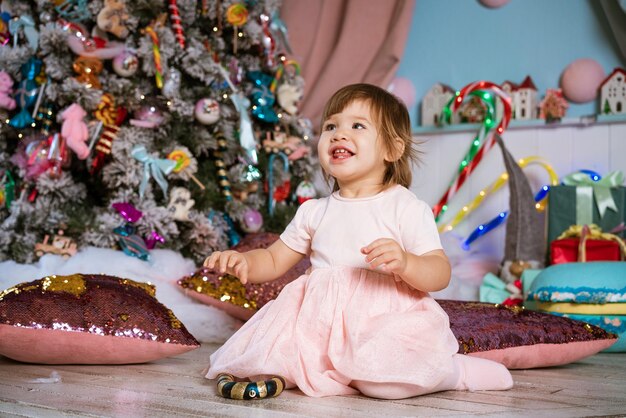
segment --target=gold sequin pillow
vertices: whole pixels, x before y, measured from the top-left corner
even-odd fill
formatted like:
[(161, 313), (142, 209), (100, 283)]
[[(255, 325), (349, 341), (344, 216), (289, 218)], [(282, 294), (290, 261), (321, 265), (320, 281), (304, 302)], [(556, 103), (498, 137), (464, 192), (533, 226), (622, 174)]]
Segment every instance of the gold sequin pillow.
[[(224, 311), (232, 316), (244, 321), (248, 319), (268, 302), (277, 297), (283, 287), (303, 274), (311, 265), (308, 257), (307, 256), (281, 277), (275, 280), (258, 284), (249, 283), (244, 285), (234, 276), (219, 273), (218, 271), (201, 268), (191, 275), (184, 277), (177, 282), (180, 287), (188, 296), (201, 302), (215, 307)], [(260, 248), (267, 248), (280, 237), (276, 233), (264, 233), (249, 234), (238, 244), (233, 249), (242, 252)]]
[(0, 354), (15, 360), (31, 363), (56, 364), (119, 364), (142, 363), (180, 354), (198, 348), (199, 344), (170, 310), (156, 300), (154, 286), (108, 275), (75, 274), (68, 276), (50, 276), (31, 282), (19, 284), (0, 293)]

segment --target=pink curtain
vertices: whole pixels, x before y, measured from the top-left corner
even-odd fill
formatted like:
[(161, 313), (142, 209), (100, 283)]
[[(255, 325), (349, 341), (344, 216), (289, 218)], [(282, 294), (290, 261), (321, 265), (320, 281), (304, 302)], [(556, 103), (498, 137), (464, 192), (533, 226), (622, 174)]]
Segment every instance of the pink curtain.
[(403, 53), (412, 18), (415, 0), (283, 0), (281, 15), (288, 29), (289, 39), (293, 52), (291, 57), (298, 61), (306, 84), (304, 98), (299, 108), (303, 115), (310, 118), (316, 130), (319, 126), (324, 104), (337, 89), (348, 84), (363, 82), (374, 84), (386, 89), (393, 78)]

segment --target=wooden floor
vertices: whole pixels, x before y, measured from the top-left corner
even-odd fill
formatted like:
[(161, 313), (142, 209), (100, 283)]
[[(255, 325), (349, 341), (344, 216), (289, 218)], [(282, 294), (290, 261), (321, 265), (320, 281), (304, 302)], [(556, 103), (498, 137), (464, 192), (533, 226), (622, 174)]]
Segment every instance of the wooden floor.
[[(553, 368), (513, 371), (515, 386), (512, 390), (501, 392), (463, 392), (451, 391), (397, 401), (378, 400), (360, 396), (316, 398), (307, 397), (297, 390), (285, 392), (277, 398), (257, 401), (233, 401), (217, 397), (213, 382), (201, 377), (209, 356), (218, 346), (205, 344), (199, 350), (149, 364), (122, 366), (47, 366), (22, 364), (0, 356), (0, 416), (118, 416), (123, 417), (210, 416), (258, 417), (308, 416), (325, 417), (465, 416), (470, 415), (508, 417), (531, 416), (537, 417), (626, 416), (626, 354), (600, 354), (571, 365)], [(57, 383), (35, 383), (42, 379), (50, 381), (51, 375), (61, 378)]]

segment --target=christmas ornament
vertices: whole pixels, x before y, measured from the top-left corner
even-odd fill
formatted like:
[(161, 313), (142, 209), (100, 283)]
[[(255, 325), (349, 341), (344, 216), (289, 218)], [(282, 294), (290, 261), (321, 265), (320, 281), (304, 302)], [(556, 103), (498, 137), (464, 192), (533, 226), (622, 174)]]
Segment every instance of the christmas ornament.
[(168, 211), (175, 220), (182, 221), (191, 221), (189, 217), (189, 211), (196, 202), (191, 197), (190, 191), (182, 187), (174, 187), (170, 192), (170, 199), (167, 208)]
[(262, 13), (260, 17), (263, 33), (261, 37), (261, 44), (263, 45), (264, 53), (266, 60), (266, 66), (271, 68), (274, 67), (275, 63), (274, 59), (276, 46), (272, 32), (270, 31), (269, 22), (270, 19), (268, 15)]
[[(463, 184), (467, 178), (482, 159), (483, 155), (491, 149), (495, 143), (495, 134), (501, 135), (508, 125), (511, 118), (511, 98), (494, 83), (486, 81), (477, 81), (466, 86), (453, 97), (443, 110), (440, 119), (449, 123), (453, 112), (458, 110), (466, 97), (479, 97), (487, 104), (488, 111), (477, 136), (472, 142), (470, 149), (462, 161), (457, 172), (450, 185), (439, 201), (432, 209), (437, 222), (447, 209), (447, 203)], [(492, 129), (496, 123), (493, 118), (494, 112), (496, 95), (500, 98), (503, 108), (503, 113), (494, 133)]]
[(301, 138), (294, 136), (287, 136), (287, 134), (279, 131), (274, 131), (272, 140), (272, 134), (269, 132), (266, 133), (266, 138), (262, 144), (267, 154), (268, 153), (276, 153), (281, 152), (285, 153), (290, 161), (294, 161), (303, 157), (311, 152), (310, 147), (306, 146)]
[(601, 64), (594, 60), (589, 58), (578, 59), (569, 64), (563, 72), (560, 78), (560, 86), (565, 97), (569, 100), (576, 103), (583, 103), (593, 101), (598, 95), (599, 89), (606, 77), (605, 71)]
[(111, 59), (122, 53), (126, 48), (125, 44), (118, 42), (108, 41), (101, 38), (93, 38), (89, 36), (89, 33), (84, 26), (75, 22), (58, 19), (56, 23), (64, 31), (68, 33), (66, 40), (68, 46), (76, 55), (101, 59)]
[(142, 127), (147, 128), (154, 128), (162, 124), (164, 118), (163, 113), (159, 107), (154, 104), (146, 104), (137, 109), (134, 113), (134, 118), (130, 120), (130, 124), (134, 126)]
[(93, 174), (102, 168), (106, 160), (111, 153), (111, 146), (119, 131), (120, 127), (126, 116), (126, 109), (115, 106), (114, 98), (110, 93), (104, 93), (94, 115), (99, 122), (94, 132), (89, 148), (91, 150), (94, 144), (96, 153), (91, 163), (90, 173)]
[(178, 98), (180, 95), (180, 91), (181, 79), (182, 75), (178, 69), (171, 67), (165, 76), (162, 92), (164, 96), (170, 99)]
[(97, 15), (97, 26), (102, 30), (113, 34), (119, 38), (123, 39), (127, 37), (130, 32), (126, 26), (129, 17), (124, 0), (104, 0), (104, 6)]
[(244, 4), (239, 3), (235, 3), (230, 6), (227, 11), (226, 15), (228, 23), (234, 26), (233, 35), (233, 53), (237, 55), (237, 39), (239, 35), (239, 27), (244, 25), (247, 21), (248, 15), (248, 11)]
[(9, 27), (9, 31), (13, 39), (13, 48), (17, 47), (19, 36), (17, 35), (23, 34), (27, 41), (28, 45), (33, 52), (37, 51), (38, 48), (39, 34), (35, 27), (34, 19), (28, 15), (23, 15), (21, 16), (12, 18), (9, 22), (8, 27)]
[(9, 124), (15, 128), (22, 129), (33, 123), (34, 119), (30, 113), (30, 108), (37, 102), (38, 87), (36, 79), (41, 70), (42, 65), (42, 61), (32, 56), (21, 68), (22, 80), (19, 84), (14, 97), (17, 104), (20, 108), (20, 112), (10, 120)]
[(118, 243), (123, 252), (127, 255), (136, 257), (144, 261), (150, 261), (150, 254), (145, 242), (140, 236), (135, 233), (136, 228), (133, 224), (141, 219), (143, 213), (135, 208), (130, 202), (119, 202), (111, 205), (126, 222), (113, 229), (114, 234), (118, 235)]
[(231, 217), (227, 213), (223, 213), (215, 211), (214, 209), (210, 209), (209, 213), (207, 217), (210, 223), (213, 225), (213, 221), (216, 215), (220, 213), (222, 218), (226, 223), (228, 227), (226, 231), (227, 237), (228, 235), (229, 246), (237, 245), (241, 241), (241, 237), (237, 232), (233, 221)]
[(299, 204), (301, 204), (308, 200), (315, 198), (317, 194), (313, 183), (307, 180), (303, 180), (305, 181), (300, 182), (296, 189), (295, 193)]
[(97, 77), (102, 72), (103, 66), (102, 62), (99, 58), (93, 57), (80, 56), (74, 61), (73, 68), (78, 75), (75, 79), (79, 82), (85, 84), (85, 88), (90, 88), (101, 89), (101, 84)]
[(278, 116), (273, 107), (275, 100), (274, 95), (270, 89), (270, 86), (274, 80), (271, 76), (260, 71), (250, 71), (247, 76), (253, 82), (254, 86), (251, 93), (251, 100), (253, 105), (251, 114), (261, 121), (269, 123), (277, 123), (279, 120)]
[[(303, 97), (304, 89), (304, 84), (300, 76), (301, 69), (299, 64), (294, 60), (286, 60), (282, 62), (277, 71), (274, 79), (270, 85), (270, 90), (276, 93), (277, 100), (280, 106), (291, 115), (296, 115), (298, 111), (298, 106)], [(279, 82), (281, 82), (280, 86), (276, 87)]]
[(91, 14), (87, 8), (88, 4), (88, 0), (52, 0), (55, 5), (55, 11), (62, 17), (69, 20), (74, 21), (80, 21), (85, 20), (90, 18)]
[(561, 89), (547, 89), (546, 94), (540, 104), (540, 118), (545, 119), (548, 123), (560, 121), (564, 116), (569, 105), (563, 96)]
[(217, 169), (217, 176), (219, 185), (223, 195), (227, 201), (232, 201), (231, 187), (226, 170), (225, 164), (223, 160), (223, 153), (227, 151), (226, 143), (226, 139), (222, 133), (218, 132), (216, 136), (218, 147), (217, 151), (214, 152), (215, 165)]
[(246, 97), (235, 87), (226, 71), (221, 65), (217, 64), (217, 68), (226, 82), (227, 82), (232, 91), (230, 98), (240, 115), (239, 138), (239, 142), (246, 152), (247, 163), (252, 164), (258, 164), (258, 159), (256, 149), (257, 143), (247, 109), (249, 108), (250, 103)]
[(68, 147), (75, 152), (79, 159), (85, 160), (89, 154), (89, 148), (86, 143), (89, 134), (88, 131), (87, 126), (83, 120), (86, 115), (86, 113), (80, 105), (74, 103), (61, 113), (61, 117), (63, 121), (61, 134), (65, 139)]
[(0, 206), (6, 206), (7, 209), (10, 209), (11, 205), (15, 198), (15, 182), (11, 173), (9, 170), (5, 170), (2, 180), (2, 189), (0, 189), (0, 196), (1, 194), (0, 202)]
[(287, 156), (283, 153), (279, 152), (270, 155), (268, 162), (268, 181), (267, 179), (268, 187), (268, 210), (271, 217), (273, 215), (276, 202), (284, 201), (288, 196), (290, 185), (289, 181), (284, 182), (283, 184), (275, 188), (273, 183), (274, 181), (274, 161), (277, 156), (281, 158), (283, 163), (282, 169), (284, 173), (289, 173), (289, 164)]
[(154, 27), (158, 25), (162, 25), (162, 22), (157, 21), (143, 29), (142, 32), (148, 35), (152, 41), (152, 48), (153, 56), (155, 67), (155, 81), (156, 85), (160, 90), (163, 86), (162, 65), (161, 60), (161, 56), (159, 46), (159, 39)]
[(13, 93), (13, 81), (10, 76), (6, 71), (0, 71), (0, 108), (11, 110), (15, 109), (16, 105), (15, 100), (11, 96)]
[(136, 73), (139, 65), (139, 61), (134, 51), (126, 50), (121, 53), (115, 56), (112, 62), (112, 66), (115, 73), (123, 77), (130, 77)]
[(45, 235), (43, 242), (35, 244), (34, 252), (37, 257), (41, 257), (45, 254), (53, 254), (60, 255), (62, 258), (67, 259), (76, 254), (77, 250), (77, 245), (75, 241), (68, 237), (64, 236), (64, 230), (59, 230), (57, 234), (53, 236), (51, 241), (50, 239), (50, 235)]
[(195, 106), (194, 113), (195, 118), (201, 123), (205, 125), (211, 125), (215, 123), (219, 120), (220, 116), (220, 109), (219, 104), (216, 100), (209, 98), (203, 98), (198, 101)]
[(177, 41), (182, 48), (185, 49), (185, 38), (182, 26), (178, 8), (176, 0), (168, 0), (168, 7), (170, 12), (170, 16), (172, 23), (172, 27)]
[(119, 202), (117, 203), (113, 203), (112, 206), (123, 218), (126, 222), (135, 223), (139, 221), (143, 215), (143, 213), (134, 207), (131, 203), (125, 202)]
[(147, 151), (144, 145), (135, 145), (130, 154), (138, 161), (144, 165), (144, 171), (141, 182), (139, 191), (141, 199), (144, 196), (150, 177), (154, 178), (157, 183), (161, 188), (164, 195), (167, 195), (168, 183), (164, 176), (169, 174), (173, 170), (177, 163), (168, 159), (161, 159), (151, 156)]
[(291, 55), (292, 51), (289, 41), (287, 27), (283, 20), (279, 16), (279, 11), (275, 10), (272, 15), (270, 21), (270, 30), (273, 34), (273, 38), (276, 40), (279, 40), (279, 44), (278, 49), (279, 51), (283, 49), (287, 51)]
[(263, 225), (263, 219), (261, 214), (256, 210), (252, 208), (248, 208), (244, 213), (241, 225), (242, 230), (247, 233), (254, 233), (260, 231)]
[(149, 237), (143, 239), (146, 245), (146, 247), (150, 250), (151, 250), (155, 248), (158, 242), (162, 243), (163, 245), (165, 242), (165, 238), (158, 233), (157, 231), (152, 231)]
[(255, 193), (258, 191), (259, 183), (262, 177), (262, 175), (258, 168), (249, 164), (241, 164), (237, 166), (239, 171), (236, 175), (236, 180), (232, 192), (234, 197), (238, 200), (243, 202), (248, 199), (249, 194)]
[(280, 106), (288, 113), (292, 115), (296, 115), (298, 111), (299, 104), (303, 97), (304, 91), (303, 86), (296, 84), (282, 83), (278, 88), (277, 95), (277, 99)]
[(51, 178), (60, 178), (63, 166), (67, 167), (69, 162), (69, 154), (67, 151), (67, 147), (66, 142), (62, 135), (55, 133), (49, 139), (49, 149), (47, 158), (49, 163), (48, 173)]
[(41, 131), (44, 135), (49, 136), (54, 125), (56, 120), (56, 115), (53, 103), (46, 100), (39, 108), (36, 113), (35, 122), (39, 127)]
[(176, 162), (173, 172), (179, 174), (186, 180), (189, 178), (193, 180), (202, 190), (205, 190), (205, 186), (193, 175), (197, 170), (197, 162), (193, 159), (186, 148), (174, 149), (166, 158)]

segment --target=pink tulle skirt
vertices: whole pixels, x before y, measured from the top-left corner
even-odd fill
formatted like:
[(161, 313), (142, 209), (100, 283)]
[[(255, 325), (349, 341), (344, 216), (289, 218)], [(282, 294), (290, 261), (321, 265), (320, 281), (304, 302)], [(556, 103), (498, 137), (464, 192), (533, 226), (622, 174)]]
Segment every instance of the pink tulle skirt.
[(228, 373), (240, 378), (255, 380), (268, 375), (279, 375), (285, 378), (288, 388), (296, 386), (309, 396), (322, 396), (356, 394), (357, 390), (351, 386), (351, 381), (412, 384), (429, 391), (453, 373), (453, 357), (459, 346), (450, 328), (447, 314), (428, 294), (418, 291), (388, 275), (358, 268), (338, 267), (317, 269), (300, 277), (286, 286), (275, 300), (267, 304), (211, 356), (207, 378), (214, 379), (221, 373)]

